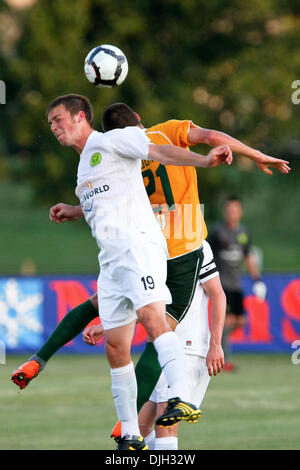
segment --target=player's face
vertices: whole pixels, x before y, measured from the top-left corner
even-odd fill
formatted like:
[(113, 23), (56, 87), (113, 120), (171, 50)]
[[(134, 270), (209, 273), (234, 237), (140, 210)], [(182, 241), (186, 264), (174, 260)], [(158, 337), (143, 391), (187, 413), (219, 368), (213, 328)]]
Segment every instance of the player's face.
[(58, 105), (58, 106), (50, 110), (48, 114), (48, 121), (50, 125), (51, 131), (54, 135), (61, 145), (68, 146), (72, 146), (77, 133), (76, 120), (76, 116), (72, 116), (69, 111), (67, 111), (64, 105)]
[(242, 207), (240, 202), (238, 201), (230, 201), (226, 203), (224, 214), (226, 222), (230, 225), (234, 226), (238, 224), (242, 216)]

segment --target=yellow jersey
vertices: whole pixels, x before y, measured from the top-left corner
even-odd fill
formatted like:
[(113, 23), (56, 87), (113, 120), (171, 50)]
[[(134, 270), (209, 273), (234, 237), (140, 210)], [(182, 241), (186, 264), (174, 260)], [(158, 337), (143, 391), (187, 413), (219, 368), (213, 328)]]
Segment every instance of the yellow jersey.
[[(198, 248), (207, 236), (207, 229), (201, 209), (199, 200), (196, 171), (194, 167), (188, 166), (181, 166), (163, 165), (156, 161), (144, 160), (142, 164), (142, 173), (146, 189), (153, 209), (156, 214), (167, 242), (170, 258), (181, 256)], [(152, 143), (158, 145), (166, 145), (170, 144), (189, 149), (188, 136), (191, 127), (196, 127), (191, 121), (170, 120), (164, 123), (159, 124), (147, 129), (146, 134)]]

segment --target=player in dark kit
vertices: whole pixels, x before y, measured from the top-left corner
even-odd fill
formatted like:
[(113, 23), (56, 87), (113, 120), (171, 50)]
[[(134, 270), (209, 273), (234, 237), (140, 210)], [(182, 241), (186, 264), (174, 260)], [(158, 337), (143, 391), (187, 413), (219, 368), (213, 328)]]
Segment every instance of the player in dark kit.
[(230, 344), (228, 340), (229, 335), (238, 327), (245, 325), (245, 315), (243, 307), (243, 295), (241, 281), (241, 270), (243, 261), (245, 261), (247, 269), (254, 282), (253, 287), (253, 293), (263, 301), (266, 295), (266, 286), (260, 279), (260, 270), (255, 258), (251, 252), (251, 247), (250, 236), (247, 228), (240, 223), (243, 214), (241, 200), (237, 197), (231, 197), (226, 202), (224, 208), (224, 221), (217, 224), (211, 231), (209, 236), (209, 240), (220, 275), (221, 281), (227, 300), (227, 311), (223, 336), (222, 343), (225, 359), (225, 370), (229, 371), (235, 368), (230, 359)]

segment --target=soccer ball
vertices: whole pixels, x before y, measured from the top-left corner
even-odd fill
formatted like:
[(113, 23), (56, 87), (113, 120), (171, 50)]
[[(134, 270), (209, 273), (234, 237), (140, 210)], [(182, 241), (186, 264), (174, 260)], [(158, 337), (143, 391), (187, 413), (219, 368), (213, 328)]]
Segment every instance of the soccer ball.
[(90, 82), (98, 87), (112, 87), (122, 84), (126, 77), (128, 72), (128, 64), (125, 54), (118, 48), (111, 45), (100, 45), (100, 46), (93, 48), (88, 54), (85, 60), (84, 70), (87, 78)]

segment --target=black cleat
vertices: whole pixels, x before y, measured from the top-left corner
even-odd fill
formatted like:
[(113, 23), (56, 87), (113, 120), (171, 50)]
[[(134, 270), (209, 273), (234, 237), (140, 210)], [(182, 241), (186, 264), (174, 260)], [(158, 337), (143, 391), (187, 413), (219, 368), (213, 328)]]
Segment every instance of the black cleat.
[(142, 436), (133, 435), (131, 436), (127, 434), (121, 438), (119, 438), (118, 443), (118, 445), (116, 450), (122, 451), (131, 450), (148, 450), (148, 446), (145, 442)]
[(196, 423), (201, 416), (201, 411), (195, 405), (182, 401), (179, 397), (168, 399), (168, 405), (164, 413), (156, 420), (156, 424), (163, 427), (169, 427), (175, 424), (180, 421), (186, 421), (192, 423)]

